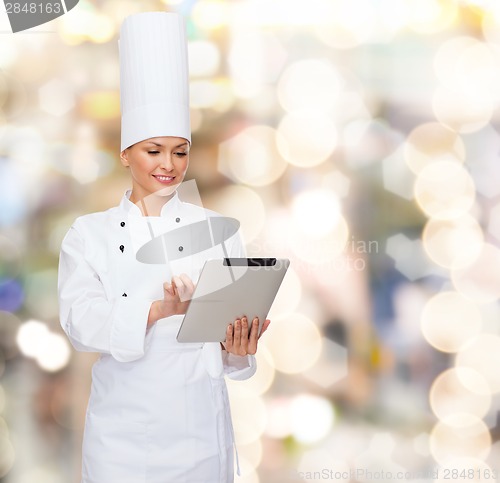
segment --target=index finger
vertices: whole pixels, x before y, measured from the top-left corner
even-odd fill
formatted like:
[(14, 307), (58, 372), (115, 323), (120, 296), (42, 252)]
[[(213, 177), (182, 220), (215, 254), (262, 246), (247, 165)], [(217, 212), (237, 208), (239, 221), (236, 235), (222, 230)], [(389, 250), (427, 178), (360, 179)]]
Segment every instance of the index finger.
[(175, 290), (172, 284), (168, 282), (165, 282), (163, 285), (164, 292), (165, 290), (169, 295), (174, 296), (175, 294)]
[(179, 275), (179, 277), (182, 281), (185, 286), (190, 293), (193, 293), (195, 288), (195, 286), (193, 282), (189, 277), (187, 274), (183, 273)]
[(256, 344), (258, 338), (259, 326), (259, 320), (258, 316), (253, 318), (252, 323), (250, 331), (249, 341)]
[(172, 278), (177, 290), (177, 294), (181, 302), (183, 302), (189, 299), (190, 297), (189, 290), (186, 286), (183, 279), (179, 276), (175, 276)]

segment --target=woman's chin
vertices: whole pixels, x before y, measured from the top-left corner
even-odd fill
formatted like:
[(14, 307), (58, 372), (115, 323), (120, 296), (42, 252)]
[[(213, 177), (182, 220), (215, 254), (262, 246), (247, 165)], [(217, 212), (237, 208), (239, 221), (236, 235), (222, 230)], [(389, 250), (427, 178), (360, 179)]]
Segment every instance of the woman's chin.
[(178, 187), (180, 183), (178, 183), (160, 189), (154, 193), (155, 196), (166, 197), (172, 196), (174, 194)]

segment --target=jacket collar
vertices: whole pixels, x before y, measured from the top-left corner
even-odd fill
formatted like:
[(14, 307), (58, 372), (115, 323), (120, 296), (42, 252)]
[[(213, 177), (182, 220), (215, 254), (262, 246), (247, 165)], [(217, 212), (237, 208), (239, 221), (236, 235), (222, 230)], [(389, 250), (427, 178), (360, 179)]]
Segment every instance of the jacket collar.
[[(163, 206), (160, 213), (160, 217), (166, 217), (170, 216), (175, 215), (179, 212), (181, 202), (178, 195), (177, 190), (173, 197), (166, 202)], [(132, 190), (127, 190), (124, 194), (120, 203), (119, 207), (130, 215), (143, 216), (141, 211), (139, 207), (134, 203), (129, 200)]]

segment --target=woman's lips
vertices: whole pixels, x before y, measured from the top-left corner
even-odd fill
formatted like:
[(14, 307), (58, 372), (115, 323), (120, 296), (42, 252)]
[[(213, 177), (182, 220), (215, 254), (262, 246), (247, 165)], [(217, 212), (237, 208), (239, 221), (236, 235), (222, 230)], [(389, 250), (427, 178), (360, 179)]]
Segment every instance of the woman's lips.
[(156, 175), (153, 175), (160, 183), (165, 184), (170, 184), (175, 180), (175, 176)]

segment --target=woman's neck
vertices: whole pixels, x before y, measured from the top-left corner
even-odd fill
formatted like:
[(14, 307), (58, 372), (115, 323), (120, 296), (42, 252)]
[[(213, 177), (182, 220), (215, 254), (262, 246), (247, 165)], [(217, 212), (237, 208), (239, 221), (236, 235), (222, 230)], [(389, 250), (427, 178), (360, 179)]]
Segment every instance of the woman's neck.
[(158, 196), (154, 194), (149, 195), (141, 198), (134, 195), (133, 191), (130, 196), (129, 200), (138, 206), (143, 216), (160, 216), (163, 206), (173, 197), (175, 193), (173, 193), (167, 196)]

